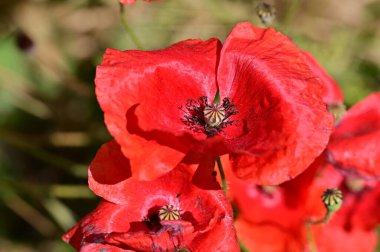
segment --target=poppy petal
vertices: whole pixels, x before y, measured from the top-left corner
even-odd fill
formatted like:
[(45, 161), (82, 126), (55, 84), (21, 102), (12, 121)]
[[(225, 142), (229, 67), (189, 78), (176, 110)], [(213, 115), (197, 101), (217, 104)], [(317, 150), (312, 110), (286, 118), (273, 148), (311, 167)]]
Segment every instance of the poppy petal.
[(228, 37), (222, 49), (220, 63), (218, 70), (218, 83), (222, 97), (230, 97), (236, 105), (239, 112), (235, 117), (238, 122), (236, 127), (231, 126), (226, 129), (226, 144), (234, 154), (231, 155), (232, 166), (238, 177), (262, 184), (279, 184), (296, 176), (306, 169), (323, 150), (326, 146), (333, 126), (333, 117), (326, 109), (321, 97), (322, 93), (322, 86), (318, 77), (310, 69), (305, 60), (302, 52), (285, 36), (271, 28), (267, 29), (255, 27), (249, 23), (241, 23), (236, 26)]
[(309, 53), (305, 51), (302, 51), (303, 54), (306, 60), (306, 62), (310, 68), (321, 81), (323, 89), (322, 98), (323, 98), (323, 102), (327, 104), (327, 105), (335, 103), (342, 103), (343, 101), (343, 95), (342, 91), (336, 81), (323, 69), (315, 58)]
[[(105, 114), (105, 122), (111, 134), (120, 145), (123, 152), (130, 161), (131, 165), (134, 169), (132, 175), (142, 180), (149, 180), (154, 179), (174, 168), (184, 156), (191, 146), (198, 140), (203, 140), (207, 137), (201, 134), (196, 135), (185, 127), (182, 121), (183, 115), (180, 107), (186, 104), (188, 99), (197, 99), (202, 96), (213, 97), (216, 91), (215, 72), (218, 52), (221, 46), (219, 40), (211, 39), (206, 41), (196, 40), (188, 40), (180, 42), (162, 50), (150, 51), (118, 51), (110, 48), (106, 51), (102, 64), (98, 67), (95, 81), (97, 97), (101, 107)], [(142, 167), (147, 166), (151, 167), (153, 163), (156, 168), (148, 172)]]
[[(62, 238), (77, 249), (84, 247), (91, 248), (93, 243), (113, 246), (132, 251), (166, 251), (185, 247), (193, 251), (210, 251), (217, 247), (219, 251), (239, 251), (239, 249), (233, 224), (232, 209), (227, 199), (220, 188), (206, 189), (199, 188), (192, 183), (192, 176), (195, 170), (188, 165), (181, 164), (165, 175), (153, 181), (139, 181), (131, 177), (125, 180), (120, 187), (114, 175), (104, 180), (110, 183), (109, 187), (116, 186), (115, 195), (111, 195), (112, 190), (105, 185), (97, 184), (97, 193), (119, 203), (117, 204), (106, 201), (102, 201), (96, 209), (85, 217), (73, 228)], [(163, 206), (172, 206), (179, 210), (179, 218), (174, 220), (159, 220), (159, 213)], [(112, 141), (101, 150), (106, 154), (97, 159), (107, 162), (107, 149), (118, 146)], [(99, 166), (92, 171), (99, 173)], [(102, 192), (103, 188), (109, 191)], [(117, 160), (121, 158), (112, 156)]]
[(365, 177), (380, 177), (380, 93), (376, 93), (371, 95), (351, 108), (346, 114), (333, 132), (328, 149), (329, 157), (329, 161), (337, 168), (349, 175)]

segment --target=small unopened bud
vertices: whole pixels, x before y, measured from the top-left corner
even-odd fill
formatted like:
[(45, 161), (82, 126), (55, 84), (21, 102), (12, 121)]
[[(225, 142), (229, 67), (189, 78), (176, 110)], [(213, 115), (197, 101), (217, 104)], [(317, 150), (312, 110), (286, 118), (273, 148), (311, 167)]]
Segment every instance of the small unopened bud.
[(342, 204), (343, 200), (342, 192), (338, 189), (334, 188), (330, 189), (325, 190), (321, 197), (324, 204), (327, 210), (330, 211), (330, 212), (339, 210)]
[(257, 14), (261, 20), (264, 25), (270, 25), (274, 20), (276, 16), (276, 10), (273, 5), (272, 5), (268, 3), (262, 2), (260, 3), (259, 3), (256, 9)]
[(332, 103), (328, 105), (328, 111), (334, 115), (335, 119), (335, 125), (337, 125), (341, 120), (345, 114), (346, 112), (346, 107), (343, 103), (339, 102), (335, 103)]
[(359, 192), (363, 190), (365, 186), (365, 181), (363, 179), (359, 178), (346, 178), (345, 180), (345, 184), (350, 191), (355, 193)]

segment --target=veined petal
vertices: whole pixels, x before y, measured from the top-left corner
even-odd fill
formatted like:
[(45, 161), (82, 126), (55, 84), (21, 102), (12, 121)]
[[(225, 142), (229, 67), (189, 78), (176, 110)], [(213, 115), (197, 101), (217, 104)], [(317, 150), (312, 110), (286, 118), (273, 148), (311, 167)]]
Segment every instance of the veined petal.
[(266, 29), (255, 27), (248, 23), (241, 23), (236, 26), (228, 37), (222, 49), (220, 63), (218, 70), (218, 81), (221, 97), (230, 97), (235, 104), (239, 112), (235, 117), (240, 124), (236, 127), (229, 127), (225, 130), (226, 138), (226, 146), (230, 148), (233, 168), (238, 177), (251, 180), (261, 184), (279, 184), (296, 176), (306, 169), (323, 150), (326, 146), (333, 126), (333, 117), (326, 109), (321, 97), (322, 87), (320, 80), (313, 72), (305, 61), (302, 51), (295, 46), (288, 38), (272, 29)]
[(309, 53), (305, 51), (302, 52), (306, 60), (306, 62), (310, 68), (320, 80), (323, 88), (322, 95), (323, 102), (328, 105), (330, 104), (337, 103), (342, 103), (343, 101), (343, 95), (342, 91), (336, 81), (324, 70), (313, 56)]
[[(96, 193), (104, 195), (106, 200), (110, 200), (114, 202), (102, 201), (96, 209), (85, 217), (74, 227), (64, 235), (63, 239), (77, 249), (97, 248), (102, 244), (103, 248), (114, 247), (134, 251), (172, 251), (187, 248), (191, 251), (211, 251), (215, 249), (222, 252), (238, 252), (239, 248), (233, 224), (232, 208), (220, 187), (209, 189), (203, 189), (196, 186), (192, 183), (193, 170), (189, 165), (181, 164), (165, 175), (153, 181), (139, 181), (133, 178), (127, 178), (119, 187), (117, 178), (111, 174), (104, 182), (110, 183), (109, 187), (115, 186), (114, 195), (110, 194), (113, 191), (105, 185), (97, 184)], [(159, 218), (159, 214), (162, 209), (176, 209), (177, 217), (171, 220)], [(126, 161), (114, 156), (114, 164), (121, 161), (121, 165)], [(102, 161), (107, 163), (107, 153)], [(108, 190), (105, 195), (101, 190)], [(103, 168), (111, 168), (106, 164)]]
[(123, 152), (130, 161), (132, 167), (141, 167), (143, 163), (148, 165), (153, 164), (160, 167), (161, 172), (148, 173), (143, 170), (137, 169), (133, 171), (132, 175), (143, 180), (155, 179), (175, 167), (193, 145), (200, 141), (205, 139), (205, 135), (195, 134), (186, 128), (182, 121), (183, 113), (180, 109), (190, 99), (196, 99), (202, 96), (214, 97), (216, 90), (215, 72), (218, 52), (221, 46), (219, 40), (211, 39), (207, 41), (195, 40), (187, 40), (162, 50), (152, 51), (118, 51), (110, 48), (106, 51), (102, 64), (98, 67), (95, 81), (97, 97), (101, 107), (105, 114), (105, 122), (110, 133), (120, 145)]

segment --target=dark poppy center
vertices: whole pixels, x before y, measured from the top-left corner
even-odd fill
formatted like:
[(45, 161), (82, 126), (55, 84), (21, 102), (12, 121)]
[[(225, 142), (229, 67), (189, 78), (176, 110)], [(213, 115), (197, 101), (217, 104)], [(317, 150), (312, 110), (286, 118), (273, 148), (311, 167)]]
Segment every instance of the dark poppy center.
[(187, 127), (195, 132), (199, 133), (203, 133), (207, 135), (207, 137), (211, 137), (216, 135), (223, 131), (228, 125), (233, 125), (235, 121), (231, 120), (231, 116), (237, 114), (238, 112), (235, 105), (231, 102), (229, 98), (224, 98), (222, 102), (214, 103), (209, 103), (206, 96), (203, 96), (195, 100), (193, 99), (188, 99), (185, 107), (181, 106), (180, 109), (185, 113), (183, 118), (181, 120)]

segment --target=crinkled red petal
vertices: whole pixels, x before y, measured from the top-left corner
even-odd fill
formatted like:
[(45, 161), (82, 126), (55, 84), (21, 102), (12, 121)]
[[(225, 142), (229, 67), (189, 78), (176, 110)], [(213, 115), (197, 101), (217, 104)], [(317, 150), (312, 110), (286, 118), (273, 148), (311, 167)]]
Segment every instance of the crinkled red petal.
[(116, 232), (120, 232), (128, 230), (130, 226), (129, 221), (129, 210), (118, 205), (105, 201), (101, 201), (96, 209), (86, 216), (76, 225), (63, 235), (63, 240), (71, 245), (78, 251), (90, 251), (94, 248), (105, 248), (112, 247), (117, 250), (111, 250), (114, 251), (120, 251), (115, 247), (105, 243), (105, 235), (112, 231)]
[(236, 26), (228, 37), (222, 49), (220, 63), (218, 70), (218, 81), (221, 97), (231, 97), (239, 112), (234, 118), (239, 125), (226, 128), (226, 144), (234, 154), (232, 156), (232, 164), (236, 175), (241, 178), (250, 180), (262, 184), (279, 184), (296, 176), (306, 169), (323, 150), (326, 146), (333, 126), (333, 116), (327, 111), (321, 97), (323, 85), (305, 61), (302, 51), (295, 46), (288, 38), (272, 29), (266, 29), (255, 27), (248, 23), (241, 23)]
[[(182, 168), (179, 171), (168, 173), (153, 181), (140, 181), (134, 177), (131, 177), (132, 169), (129, 160), (122, 153), (120, 147), (114, 140), (103, 145), (99, 150), (91, 164), (88, 171), (89, 176), (88, 181), (90, 189), (99, 196), (111, 202), (123, 204), (130, 200), (130, 195), (139, 194), (138, 188), (144, 185), (148, 188), (164, 188), (169, 192), (173, 190), (180, 191), (183, 183), (188, 184), (188, 180), (201, 189), (217, 190), (221, 189), (212, 173), (215, 161), (215, 157), (195, 155), (187, 154), (187, 160), (194, 158), (187, 167), (186, 169)], [(154, 165), (150, 166), (147, 162), (145, 169), (148, 171), (155, 168)], [(169, 182), (164, 185), (162, 183), (163, 180)], [(193, 164), (195, 162), (198, 164)]]
[(319, 78), (323, 88), (322, 91), (322, 98), (324, 103), (328, 105), (330, 104), (337, 103), (342, 103), (343, 101), (343, 95), (342, 91), (337, 83), (323, 68), (311, 54), (305, 51), (302, 52), (306, 60), (306, 62), (315, 75)]
[(117, 203), (121, 203), (125, 202), (128, 196), (124, 192), (126, 186), (131, 176), (131, 169), (130, 162), (122, 153), (119, 145), (114, 140), (105, 144), (100, 148), (91, 164), (90, 164), (88, 172), (88, 181), (90, 189), (99, 196), (111, 202)]
[(329, 157), (329, 161), (337, 168), (342, 170), (348, 175), (360, 176), (365, 177), (380, 176), (380, 93), (376, 93), (371, 95), (351, 108), (343, 118), (341, 122), (338, 124), (331, 137), (330, 143), (328, 147)]
[[(119, 204), (102, 201), (97, 208), (83, 219), (62, 238), (78, 250), (82, 246), (90, 247), (92, 243), (110, 245), (124, 249), (137, 250), (165, 251), (177, 248), (187, 247), (193, 251), (210, 251), (217, 247), (219, 251), (240, 251), (233, 225), (232, 208), (220, 188), (212, 188), (205, 190), (197, 187), (192, 184), (193, 169), (185, 165), (180, 165), (165, 175), (154, 181), (139, 181), (132, 178), (127, 179), (123, 182), (126, 186), (115, 190), (115, 195), (110, 195), (109, 187), (105, 199), (110, 199)], [(172, 205), (179, 209), (181, 214), (181, 219), (177, 221), (161, 221), (161, 227), (153, 230), (146, 221), (163, 206)], [(117, 185), (116, 177), (111, 176), (104, 181), (110, 182), (109, 186)], [(102, 189), (107, 186), (99, 184), (96, 193), (103, 194)], [(106, 148), (115, 147), (115, 143), (111, 142)], [(120, 157), (114, 156), (116, 161)], [(104, 155), (103, 162), (107, 161)]]
[(131, 175), (142, 180), (149, 180), (157, 178), (174, 168), (184, 156), (187, 151), (197, 142), (206, 138), (204, 134), (197, 134), (187, 129), (182, 121), (184, 112), (179, 108), (185, 105), (188, 99), (197, 99), (202, 96), (214, 97), (216, 90), (215, 72), (217, 61), (217, 56), (221, 46), (219, 40), (211, 39), (207, 41), (188, 40), (175, 44), (163, 50), (151, 51), (118, 51), (110, 48), (106, 52), (102, 64), (98, 67), (95, 81), (97, 97), (101, 107), (105, 114), (105, 122), (111, 134), (120, 145), (123, 152), (130, 161), (133, 170)]
[(111, 244), (125, 249), (130, 249), (134, 251), (178, 251), (179, 249), (187, 247), (194, 237), (194, 228), (190, 222), (180, 221), (167, 221), (160, 230), (160, 231), (149, 234), (142, 232), (112, 232), (107, 235), (106, 240), (107, 244)]

